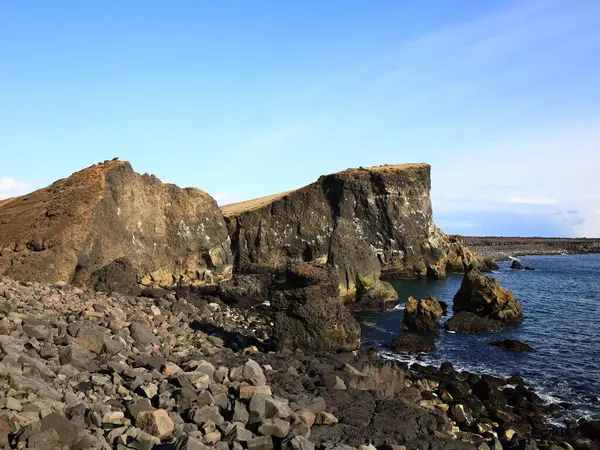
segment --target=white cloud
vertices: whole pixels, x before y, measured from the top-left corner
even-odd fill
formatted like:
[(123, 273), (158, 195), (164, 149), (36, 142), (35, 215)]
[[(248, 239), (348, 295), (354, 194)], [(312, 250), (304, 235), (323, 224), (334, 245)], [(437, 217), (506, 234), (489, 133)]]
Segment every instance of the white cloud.
[(449, 156), (439, 161), (432, 161), (432, 195), (434, 211), (442, 226), (444, 220), (448, 221), (447, 232), (460, 229), (463, 233), (477, 232), (478, 227), (455, 226), (457, 220), (468, 222), (498, 221), (501, 215), (529, 221), (538, 220), (537, 226), (569, 236), (600, 237), (600, 178), (596, 173), (600, 163), (600, 118), (592, 118), (587, 120), (558, 123), (531, 129), (527, 134), (483, 145), (475, 149), (467, 148), (460, 152), (449, 152)]
[(220, 206), (226, 205), (242, 201), (245, 199), (243, 194), (236, 192), (218, 192), (211, 195), (217, 202)]
[(511, 204), (520, 204), (541, 205), (556, 205), (559, 203), (557, 199), (553, 198), (545, 197), (513, 197), (505, 199), (505, 202)]
[(9, 177), (0, 177), (0, 199), (3, 199), (17, 196), (22, 195), (30, 191), (30, 183), (23, 182)]

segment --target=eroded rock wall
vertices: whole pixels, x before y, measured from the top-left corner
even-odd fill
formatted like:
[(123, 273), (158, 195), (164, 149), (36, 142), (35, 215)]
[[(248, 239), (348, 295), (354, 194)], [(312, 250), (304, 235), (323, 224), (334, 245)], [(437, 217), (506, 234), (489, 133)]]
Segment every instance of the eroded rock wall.
[(426, 164), (406, 164), (349, 170), (325, 176), (303, 188), (282, 194), (226, 206), (222, 208), (230, 233), (236, 268), (243, 272), (270, 271), (290, 262), (311, 261), (328, 262), (337, 266), (339, 270), (341, 295), (352, 295), (359, 286), (370, 286), (384, 274), (395, 277), (409, 278), (430, 276), (444, 277), (448, 268), (462, 269), (463, 259), (472, 261), (478, 259), (458, 240), (447, 236), (433, 224), (430, 194), (430, 166)]
[(128, 162), (108, 161), (90, 167), (30, 194), (5, 201), (0, 207), (0, 274), (20, 280), (44, 282), (71, 282), (78, 285), (126, 290), (132, 279), (143, 285), (166, 286), (178, 283), (189, 284), (212, 284), (231, 275), (232, 259), (229, 236), (222, 216), (214, 199), (199, 189), (182, 189), (170, 184), (165, 184), (153, 176), (136, 174)]

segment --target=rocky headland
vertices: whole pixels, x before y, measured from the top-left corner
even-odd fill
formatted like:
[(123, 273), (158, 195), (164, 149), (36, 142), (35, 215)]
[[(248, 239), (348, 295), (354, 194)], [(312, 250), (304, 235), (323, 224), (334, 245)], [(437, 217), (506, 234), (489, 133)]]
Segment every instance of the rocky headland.
[(91, 286), (106, 291), (134, 292), (140, 286), (166, 287), (181, 284), (204, 285), (231, 277), (232, 257), (227, 229), (214, 199), (201, 190), (191, 188), (183, 189), (171, 184), (164, 184), (154, 176), (136, 174), (129, 163), (115, 160), (97, 164), (58, 181), (47, 187), (23, 196), (5, 200), (0, 206), (0, 274), (19, 280), (55, 283), (64, 282), (83, 287)]
[(430, 166), (426, 164), (406, 164), (354, 169), (320, 177), (315, 183), (293, 191), (222, 207), (231, 239), (236, 271), (246, 273), (272, 272), (291, 262), (315, 262), (328, 263), (338, 268), (341, 295), (351, 299), (365, 295), (382, 278), (444, 277), (447, 271), (462, 271), (464, 264), (476, 264), (484, 268), (485, 262), (465, 246), (459, 238), (446, 235), (433, 222), (430, 195)]
[[(311, 450), (502, 449), (600, 449), (599, 423), (582, 421), (566, 429), (552, 428), (547, 419), (552, 410), (517, 376), (507, 380), (455, 370), (448, 362), (439, 367), (402, 364), (385, 360), (360, 344), (360, 326), (350, 311), (381, 310), (392, 307), (398, 296), (382, 277), (444, 277), (447, 271), (468, 269), (454, 303), (454, 317), (469, 316), (458, 324), (469, 332), (487, 321), (500, 327), (520, 321), (524, 311), (511, 293), (480, 272), (491, 266), (456, 237), (447, 236), (432, 223), (429, 166), (421, 164), (354, 169), (322, 177), (317, 182), (295, 191), (221, 208), (203, 191), (164, 184), (154, 176), (136, 174), (128, 163), (115, 160), (97, 164), (33, 193), (0, 202), (0, 447), (9, 448), (72, 449), (126, 449)], [(412, 300), (405, 313), (405, 332), (395, 343), (402, 352), (431, 351), (445, 305), (433, 299)]]
[(525, 237), (468, 237), (466, 236), (462, 238), (467, 246), (472, 249), (479, 255), (484, 258), (490, 258), (496, 260), (506, 260), (512, 257), (528, 255), (549, 255), (572, 254), (600, 253), (600, 239), (588, 238), (547, 238)]

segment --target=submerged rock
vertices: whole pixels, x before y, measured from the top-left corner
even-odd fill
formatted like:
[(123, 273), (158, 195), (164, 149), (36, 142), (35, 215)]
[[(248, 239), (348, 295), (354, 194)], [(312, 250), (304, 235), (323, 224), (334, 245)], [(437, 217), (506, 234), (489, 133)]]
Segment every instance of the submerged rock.
[(443, 310), (439, 302), (431, 297), (425, 299), (417, 300), (410, 296), (406, 302), (403, 319), (402, 328), (411, 331), (436, 331), (439, 327), (439, 321), (443, 314)]
[(472, 266), (467, 268), (460, 288), (454, 298), (453, 305), (454, 313), (467, 312), (474, 313), (481, 317), (495, 320), (505, 323), (517, 323), (522, 321), (523, 315), (522, 306), (515, 298), (512, 292), (502, 287), (500, 283), (494, 278), (484, 276), (481, 272)]
[(505, 349), (506, 350), (516, 352), (533, 352), (533, 348), (527, 344), (517, 340), (513, 339), (504, 339), (506, 340), (490, 341), (489, 345)]
[(458, 333), (480, 333), (501, 331), (505, 326), (500, 321), (481, 316), (467, 311), (463, 311), (456, 314), (445, 322), (444, 326), (446, 330)]
[(414, 333), (403, 333), (400, 337), (393, 340), (391, 346), (393, 351), (411, 354), (421, 353), (433, 351), (435, 348), (435, 342), (433, 338), (427, 337)]

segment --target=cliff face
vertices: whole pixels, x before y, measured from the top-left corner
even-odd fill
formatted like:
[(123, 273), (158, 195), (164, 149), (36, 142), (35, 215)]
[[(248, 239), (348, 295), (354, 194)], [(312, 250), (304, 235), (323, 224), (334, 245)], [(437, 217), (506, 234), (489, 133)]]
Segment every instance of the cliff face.
[(47, 282), (72, 282), (79, 285), (109, 287), (123, 281), (158, 286), (167, 286), (179, 282), (190, 284), (215, 283), (231, 274), (232, 257), (227, 229), (214, 199), (199, 189), (182, 189), (170, 184), (164, 184), (153, 176), (136, 174), (127, 162), (109, 161), (92, 166), (30, 194), (5, 201), (0, 205), (0, 274), (20, 280)]
[(462, 268), (463, 259), (476, 260), (475, 256), (458, 241), (449, 237), (436, 228), (433, 222), (430, 195), (430, 166), (426, 164), (407, 164), (360, 169), (352, 169), (325, 176), (303, 188), (278, 195), (222, 207), (229, 228), (236, 267), (243, 272), (272, 270), (289, 262), (307, 261), (330, 262), (339, 268), (341, 294), (352, 295), (358, 287), (371, 285), (383, 274), (408, 278), (431, 276), (444, 277), (447, 268)]

